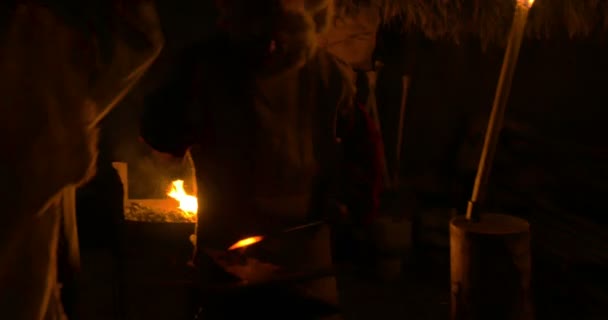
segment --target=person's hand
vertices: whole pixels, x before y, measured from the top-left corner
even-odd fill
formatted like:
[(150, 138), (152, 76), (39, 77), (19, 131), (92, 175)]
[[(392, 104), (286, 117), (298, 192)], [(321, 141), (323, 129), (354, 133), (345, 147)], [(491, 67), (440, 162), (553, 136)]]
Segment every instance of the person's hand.
[(271, 280), (276, 273), (280, 268), (272, 264), (263, 262), (253, 258), (246, 258), (245, 264), (238, 264), (230, 265), (226, 266), (226, 271), (248, 282), (253, 282), (258, 283), (267, 281)]
[(227, 272), (246, 282), (264, 282), (272, 279), (280, 269), (278, 266), (258, 260), (254, 258), (243, 256), (237, 253), (214, 250), (205, 250), (206, 254), (213, 259), (214, 262), (220, 266)]

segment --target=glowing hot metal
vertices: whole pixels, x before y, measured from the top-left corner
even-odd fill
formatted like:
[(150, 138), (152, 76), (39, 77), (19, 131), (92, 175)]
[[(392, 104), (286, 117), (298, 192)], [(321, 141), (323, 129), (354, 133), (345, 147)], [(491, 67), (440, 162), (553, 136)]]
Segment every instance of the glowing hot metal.
[(257, 243), (263, 240), (265, 238), (261, 236), (255, 236), (253, 237), (249, 237), (238, 241), (231, 246), (228, 250), (230, 251), (242, 248), (244, 248)]

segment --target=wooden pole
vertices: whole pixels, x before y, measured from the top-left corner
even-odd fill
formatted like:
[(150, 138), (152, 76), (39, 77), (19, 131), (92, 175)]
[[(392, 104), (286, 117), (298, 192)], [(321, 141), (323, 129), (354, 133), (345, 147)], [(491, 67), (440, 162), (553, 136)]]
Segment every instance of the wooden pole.
[[(376, 66), (376, 71), (367, 72), (369, 90), (370, 96), (368, 100), (369, 108), (371, 112), (371, 115), (379, 133), (381, 141), (384, 141), (380, 119), (376, 101), (376, 90), (377, 76), (378, 70), (382, 67), (378, 63)], [(391, 178), (388, 170), (388, 166), (386, 158), (386, 153), (382, 152), (381, 158), (382, 170), (384, 185), (386, 189), (391, 189)]]
[(405, 116), (405, 112), (410, 82), (410, 76), (402, 76), (402, 94), (400, 106), (399, 118), (397, 136), (395, 166), (393, 183), (396, 188), (400, 183), (399, 179), (400, 172), (401, 156), (403, 141), (403, 135)]
[(452, 292), (451, 320), (529, 320), (534, 319), (530, 291), (530, 230), (528, 221), (511, 216), (499, 214), (486, 214), (480, 216), (480, 207), (483, 203), (487, 182), (504, 116), (529, 10), (534, 0), (518, 0), (513, 22), (491, 113), (472, 195), (468, 205), (466, 217), (455, 217), (450, 223), (451, 276)]
[(533, 311), (530, 286), (531, 275), (530, 250), (530, 234), (528, 221), (513, 216), (498, 214), (485, 214), (480, 222), (472, 223), (462, 216), (453, 219), (450, 224), (451, 278), (452, 293), (451, 320), (533, 320)]
[(518, 0), (514, 17), (498, 83), (490, 117), (487, 128), (483, 147), (478, 167), (477, 173), (471, 198), (469, 201), (466, 216), (469, 221), (479, 221), (479, 207), (483, 205), (484, 198), (488, 182), (489, 174), (496, 150), (496, 147), (501, 129), (510, 91), (514, 73), (518, 58), (522, 40), (524, 33), (529, 9), (534, 0)]

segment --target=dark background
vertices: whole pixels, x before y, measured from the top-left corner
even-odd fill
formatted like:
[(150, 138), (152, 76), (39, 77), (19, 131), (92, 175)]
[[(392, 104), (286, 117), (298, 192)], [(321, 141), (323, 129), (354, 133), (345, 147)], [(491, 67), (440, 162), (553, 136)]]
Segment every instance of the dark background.
[[(608, 221), (604, 213), (607, 208), (602, 196), (608, 190), (608, 148), (605, 139), (608, 129), (604, 122), (608, 113), (606, 79), (608, 68), (606, 43), (595, 39), (577, 40), (555, 37), (550, 40), (526, 39), (523, 45), (511, 93), (505, 127), (491, 181), (493, 191), (491, 198), (497, 206), (515, 206), (525, 198), (542, 199), (558, 209), (604, 223)], [(503, 48), (495, 46), (484, 47), (475, 39), (464, 40), (459, 44), (449, 41), (432, 41), (414, 31), (404, 35), (388, 25), (380, 30), (376, 56), (386, 64), (379, 74), (377, 94), (389, 164), (393, 167), (402, 75), (407, 74), (412, 79), (407, 102), (401, 174), (407, 188), (420, 193), (437, 195), (439, 201), (453, 207), (462, 207), (471, 190), (471, 177), (475, 170), (502, 60)], [(138, 140), (138, 118), (141, 111), (143, 97), (161, 82), (182, 49), (214, 32), (214, 13), (210, 1), (181, 1), (179, 5), (171, 1), (159, 0), (158, 9), (166, 36), (166, 46), (161, 56), (142, 82), (108, 117), (103, 124), (103, 154), (110, 159), (129, 162), (133, 197), (145, 197), (154, 191), (137, 185), (161, 184), (152, 181), (160, 175), (172, 176), (179, 175), (179, 170), (160, 166), (151, 159), (149, 149)]]
[[(489, 209), (526, 217), (532, 224), (535, 287), (540, 320), (568, 315), (584, 319), (603, 319), (591, 316), (608, 302), (608, 285), (600, 280), (608, 263), (607, 205), (604, 198), (608, 191), (607, 101), (608, 44), (596, 39), (575, 40), (557, 36), (551, 39), (526, 39), (523, 44), (510, 97), (507, 116), (491, 178)], [(470, 193), (504, 50), (498, 46), (483, 47), (477, 39), (466, 39), (458, 43), (447, 40), (429, 40), (415, 30), (405, 34), (385, 25), (379, 32), (376, 57), (386, 65), (379, 73), (377, 94), (389, 166), (394, 169), (395, 140), (401, 91), (401, 77), (406, 73), (412, 80), (406, 107), (403, 158), (400, 164), (403, 185), (394, 194), (399, 200), (389, 213), (422, 222), (413, 225), (416, 234), (430, 234), (428, 224), (438, 224), (442, 237), (434, 241), (436, 254), (426, 254), (439, 259), (427, 263), (414, 259), (426, 272), (406, 274), (405, 281), (387, 285), (345, 281), (343, 295), (353, 301), (350, 313), (362, 308), (369, 309), (360, 319), (370, 319), (372, 314), (381, 319), (391, 319), (390, 313), (406, 315), (414, 319), (437, 319), (437, 313), (447, 317), (449, 285), (449, 258), (447, 232), (448, 208), (455, 208), (462, 212)], [(161, 56), (140, 84), (103, 122), (100, 167), (108, 166), (110, 161), (128, 161), (131, 198), (162, 198), (168, 182), (184, 173), (181, 166), (167, 166), (154, 160), (150, 149), (138, 140), (138, 122), (144, 96), (156, 88), (173, 66), (181, 50), (214, 31), (214, 14), (210, 1), (185, 0), (180, 2), (158, 0), (158, 8), (166, 38), (166, 46)]]

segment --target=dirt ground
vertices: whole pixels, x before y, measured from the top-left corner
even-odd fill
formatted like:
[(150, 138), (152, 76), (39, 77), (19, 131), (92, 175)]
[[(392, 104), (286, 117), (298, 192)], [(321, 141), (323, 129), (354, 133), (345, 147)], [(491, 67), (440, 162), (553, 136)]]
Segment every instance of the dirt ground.
[[(188, 268), (186, 263), (191, 252), (188, 245), (181, 245), (170, 237), (160, 237), (154, 242), (148, 233), (144, 242), (136, 237), (127, 237), (123, 270), (118, 269), (113, 253), (107, 248), (82, 248), (82, 270), (78, 285), (78, 313), (75, 319), (99, 320), (135, 320), (194, 319), (193, 312), (188, 310), (188, 290), (184, 284), (188, 278)], [(339, 265), (337, 275), (344, 318), (348, 320), (369, 319), (389, 320), (394, 319), (420, 320), (449, 318), (450, 293), (449, 270), (449, 251), (444, 247), (434, 249), (424, 248), (416, 254), (412, 253), (400, 259), (387, 260), (373, 272), (362, 272), (347, 264)], [(608, 319), (608, 282), (604, 280), (607, 269), (603, 266), (566, 264), (562, 261), (544, 254), (539, 248), (533, 247), (533, 288), (535, 301), (536, 320), (572, 319), (591, 320)], [(177, 232), (165, 232), (165, 227), (154, 234), (174, 234)], [(124, 287), (118, 287), (120, 276), (125, 278)], [(187, 236), (179, 236), (183, 241), (187, 244)], [(176, 230), (183, 233), (189, 230)]]
[[(449, 283), (446, 276), (440, 277), (427, 269), (426, 274), (412, 270), (400, 277), (384, 279), (343, 266), (339, 268), (338, 280), (342, 301), (343, 312), (346, 319), (446, 319), (449, 311)], [(132, 320), (194, 319), (187, 311), (187, 290), (179, 286), (163, 284), (163, 280), (158, 278), (151, 280), (150, 276), (160, 271), (158, 266), (149, 266), (147, 261), (139, 260), (133, 255), (129, 260), (125, 272), (127, 281), (124, 289), (125, 313), (124, 319)], [(84, 251), (82, 255), (83, 269), (79, 284), (79, 317), (83, 319), (96, 320), (107, 320), (120, 319), (114, 287), (117, 281), (111, 253), (107, 250), (98, 250)]]

